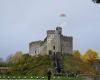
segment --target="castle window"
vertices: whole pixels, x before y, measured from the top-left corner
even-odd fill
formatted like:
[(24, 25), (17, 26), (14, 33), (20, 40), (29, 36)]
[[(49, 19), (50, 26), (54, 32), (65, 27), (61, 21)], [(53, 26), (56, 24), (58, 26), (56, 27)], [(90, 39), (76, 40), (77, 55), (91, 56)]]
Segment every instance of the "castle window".
[(55, 50), (55, 46), (53, 46), (53, 50)]
[(49, 55), (52, 55), (52, 51), (50, 49), (49, 51)]
[(35, 53), (36, 55), (36, 51), (35, 49)]

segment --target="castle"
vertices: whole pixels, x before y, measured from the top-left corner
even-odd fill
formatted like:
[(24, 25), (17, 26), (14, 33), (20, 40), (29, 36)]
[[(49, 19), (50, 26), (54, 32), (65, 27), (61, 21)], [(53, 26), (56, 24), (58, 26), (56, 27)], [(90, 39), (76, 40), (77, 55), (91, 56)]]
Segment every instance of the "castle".
[(36, 41), (29, 43), (29, 54), (33, 56), (40, 54), (43, 55), (48, 55), (52, 53), (56, 53), (59, 52), (63, 54), (68, 54), (72, 53), (73, 49), (73, 38), (69, 36), (64, 36), (62, 33), (62, 28), (60, 27), (56, 27), (56, 30), (48, 30), (47, 32), (47, 36), (42, 42), (41, 40), (37, 41)]

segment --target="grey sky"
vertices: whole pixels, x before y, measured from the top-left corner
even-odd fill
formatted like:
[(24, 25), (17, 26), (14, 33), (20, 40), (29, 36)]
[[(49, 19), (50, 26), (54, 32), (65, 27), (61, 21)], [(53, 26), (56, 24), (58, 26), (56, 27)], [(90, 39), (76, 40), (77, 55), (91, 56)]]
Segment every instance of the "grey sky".
[(67, 15), (65, 20), (66, 24), (63, 28), (63, 34), (66, 35), (73, 36), (74, 40), (74, 49), (78, 49), (83, 53), (89, 48), (91, 48), (95, 50), (99, 53), (100, 53), (100, 12), (100, 5), (95, 4), (91, 1), (93, 0), (55, 0), (0, 0), (0, 57), (6, 57), (11, 54), (13, 54), (17, 51), (29, 52), (28, 51), (28, 43), (32, 41), (44, 39), (46, 35), (46, 30), (51, 29), (56, 29), (54, 28), (64, 20), (59, 17), (59, 14), (64, 13)]

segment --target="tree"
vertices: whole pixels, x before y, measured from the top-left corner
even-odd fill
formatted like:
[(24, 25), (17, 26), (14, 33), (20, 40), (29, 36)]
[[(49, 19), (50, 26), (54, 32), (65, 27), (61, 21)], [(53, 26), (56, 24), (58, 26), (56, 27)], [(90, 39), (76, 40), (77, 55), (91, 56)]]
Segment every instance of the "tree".
[(16, 52), (14, 56), (13, 54), (9, 59), (10, 62), (14, 64), (19, 64), (24, 62), (24, 60), (23, 53), (20, 51)]
[(24, 63), (27, 64), (31, 63), (31, 65), (34, 59), (32, 58), (34, 57), (28, 54), (23, 54), (24, 59)]
[(98, 53), (95, 51), (91, 49), (88, 49), (84, 55), (83, 56), (83, 60), (87, 62), (93, 62), (97, 60), (98, 58)]
[(100, 3), (100, 0), (91, 0), (95, 3)]
[(0, 58), (0, 62), (3, 62), (3, 60), (4, 59)]
[(74, 57), (77, 59), (81, 59), (81, 55), (79, 50), (74, 50), (72, 56), (73, 54), (73, 58)]

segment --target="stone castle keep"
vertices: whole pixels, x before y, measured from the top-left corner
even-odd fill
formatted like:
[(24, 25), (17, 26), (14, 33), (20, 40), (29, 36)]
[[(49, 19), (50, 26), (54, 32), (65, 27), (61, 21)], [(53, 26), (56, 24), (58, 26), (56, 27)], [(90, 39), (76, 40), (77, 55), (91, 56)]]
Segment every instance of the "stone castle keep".
[(56, 27), (56, 30), (48, 30), (47, 32), (47, 36), (43, 41), (39, 40), (41, 41), (36, 41), (29, 43), (29, 54), (33, 56), (36, 55), (40, 54), (43, 55), (47, 54), (48, 55), (52, 53), (55, 53), (59, 52), (63, 54), (68, 54), (72, 53), (73, 49), (73, 38), (69, 36), (64, 36), (62, 33), (62, 28), (60, 27)]

